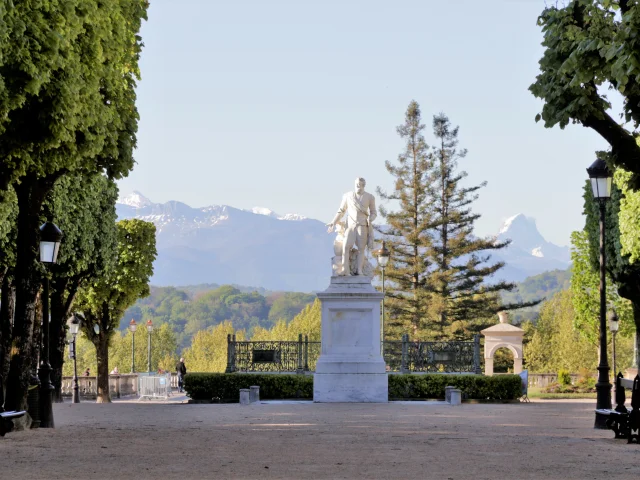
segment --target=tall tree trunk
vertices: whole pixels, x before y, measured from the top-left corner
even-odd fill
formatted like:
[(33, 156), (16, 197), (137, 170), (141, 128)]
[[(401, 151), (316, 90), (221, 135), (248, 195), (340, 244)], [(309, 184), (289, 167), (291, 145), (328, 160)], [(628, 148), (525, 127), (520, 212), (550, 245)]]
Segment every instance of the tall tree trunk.
[(69, 316), (73, 303), (73, 299), (77, 290), (75, 286), (71, 286), (69, 291), (69, 279), (65, 277), (52, 281), (51, 308), (50, 339), (50, 363), (52, 368), (51, 377), (54, 388), (53, 397), (54, 402), (62, 403), (62, 371), (65, 359), (64, 356), (66, 345), (66, 320)]
[(16, 299), (9, 374), (7, 385), (6, 406), (7, 410), (26, 410), (28, 389), (33, 368), (33, 334), (35, 315), (35, 304), (41, 281), (41, 268), (38, 264), (40, 209), (46, 194), (53, 184), (53, 182), (24, 177), (21, 183), (15, 186), (18, 202), (17, 256), (15, 274)]
[(110, 403), (111, 401), (109, 390), (109, 375), (108, 352), (109, 337), (108, 332), (101, 329), (99, 333), (96, 337), (97, 369), (97, 396), (96, 403)]
[[(11, 340), (12, 338), (12, 324), (15, 302), (15, 297), (8, 272), (5, 272), (2, 277), (2, 285), (0, 305), (0, 375), (2, 378), (2, 391), (6, 392), (6, 385), (9, 369)], [(0, 406), (4, 404), (4, 398), (0, 398)]]

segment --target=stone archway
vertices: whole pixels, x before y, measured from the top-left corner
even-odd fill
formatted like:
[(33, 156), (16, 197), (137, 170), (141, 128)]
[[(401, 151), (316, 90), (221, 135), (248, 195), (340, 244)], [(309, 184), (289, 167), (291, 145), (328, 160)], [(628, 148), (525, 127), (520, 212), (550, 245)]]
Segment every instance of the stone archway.
[(518, 327), (509, 324), (508, 317), (506, 312), (501, 312), (498, 314), (500, 323), (494, 326), (481, 331), (485, 338), (484, 350), (485, 366), (485, 375), (493, 376), (493, 358), (496, 351), (500, 348), (507, 348), (512, 352), (514, 360), (514, 374), (522, 373), (523, 353), (522, 349), (524, 330)]

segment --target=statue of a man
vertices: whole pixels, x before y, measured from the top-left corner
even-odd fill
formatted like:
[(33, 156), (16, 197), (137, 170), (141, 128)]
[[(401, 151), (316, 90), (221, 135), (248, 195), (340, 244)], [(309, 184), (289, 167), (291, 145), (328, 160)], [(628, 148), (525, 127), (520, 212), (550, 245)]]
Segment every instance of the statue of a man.
[(362, 275), (365, 259), (365, 246), (372, 250), (373, 244), (373, 228), (372, 223), (377, 216), (374, 196), (364, 191), (366, 183), (365, 178), (356, 178), (355, 183), (355, 191), (344, 194), (338, 211), (331, 223), (327, 224), (329, 233), (332, 233), (335, 226), (346, 212), (347, 218), (342, 247), (342, 275), (351, 275), (349, 255), (355, 244), (357, 248), (357, 275)]

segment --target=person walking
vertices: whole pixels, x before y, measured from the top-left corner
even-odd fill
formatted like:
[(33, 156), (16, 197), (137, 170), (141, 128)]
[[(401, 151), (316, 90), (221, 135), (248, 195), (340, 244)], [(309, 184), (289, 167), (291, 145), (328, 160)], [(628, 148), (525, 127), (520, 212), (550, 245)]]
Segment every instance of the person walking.
[(183, 392), (183, 388), (184, 376), (186, 375), (187, 371), (186, 367), (184, 363), (184, 358), (180, 358), (180, 362), (176, 365), (176, 369), (178, 377), (178, 382), (179, 392)]

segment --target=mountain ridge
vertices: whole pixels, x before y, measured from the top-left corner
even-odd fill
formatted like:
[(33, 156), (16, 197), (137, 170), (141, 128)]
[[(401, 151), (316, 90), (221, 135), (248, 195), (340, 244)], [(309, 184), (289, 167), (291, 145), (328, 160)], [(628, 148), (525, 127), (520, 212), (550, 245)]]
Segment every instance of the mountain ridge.
[[(191, 285), (203, 283), (257, 285), (269, 290), (308, 292), (324, 290), (330, 282), (334, 235), (327, 234), (324, 222), (294, 214), (280, 215), (265, 207), (244, 210), (226, 205), (213, 205), (196, 208), (175, 200), (163, 203), (155, 203), (137, 191), (118, 200), (116, 207), (118, 218), (138, 218), (156, 224), (158, 256), (154, 265), (153, 285), (164, 286), (180, 284)], [(535, 220), (522, 214), (518, 214), (506, 220), (495, 237), (497, 241), (513, 240), (504, 250), (490, 252), (492, 261), (504, 261), (506, 266), (496, 274), (495, 280), (520, 281), (529, 276), (555, 269), (566, 269), (570, 263), (569, 249), (546, 241), (537, 229)]]

